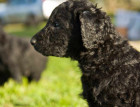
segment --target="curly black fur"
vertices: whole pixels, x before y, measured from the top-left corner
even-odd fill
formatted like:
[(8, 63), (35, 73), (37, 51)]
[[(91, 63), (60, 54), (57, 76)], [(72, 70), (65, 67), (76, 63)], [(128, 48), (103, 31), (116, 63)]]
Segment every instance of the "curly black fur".
[(29, 39), (14, 37), (15, 36), (10, 36), (3, 32), (2, 28), (0, 28), (0, 85), (2, 85), (11, 77), (15, 80), (19, 82), (21, 82), (22, 76), (26, 76), (30, 82), (32, 80), (38, 81), (40, 78), (42, 72), (45, 68), (46, 67), (46, 63), (47, 59), (46, 58), (35, 51), (30, 44)]
[(121, 37), (119, 33), (117, 33), (114, 27), (111, 23), (110, 18), (95, 5), (86, 0), (70, 0), (60, 5), (55, 9), (50, 17), (48, 22), (46, 26), (33, 37), (31, 41), (32, 45), (34, 45), (35, 49), (41, 53), (46, 56), (70, 57), (73, 59), (78, 60), (83, 75), (82, 75), (81, 79), (83, 87), (83, 96), (87, 101), (90, 107), (140, 107), (140, 53), (131, 47), (128, 43), (128, 41)]

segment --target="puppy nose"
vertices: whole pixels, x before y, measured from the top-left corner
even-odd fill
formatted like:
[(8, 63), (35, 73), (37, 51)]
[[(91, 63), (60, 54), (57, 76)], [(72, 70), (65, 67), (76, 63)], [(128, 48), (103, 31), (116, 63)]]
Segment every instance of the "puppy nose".
[(32, 38), (30, 42), (32, 45), (35, 45), (37, 41), (35, 38)]

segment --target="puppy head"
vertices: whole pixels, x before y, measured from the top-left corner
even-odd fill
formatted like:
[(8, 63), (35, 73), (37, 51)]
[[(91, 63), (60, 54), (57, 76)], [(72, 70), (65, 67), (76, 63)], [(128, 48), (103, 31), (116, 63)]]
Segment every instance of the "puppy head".
[(31, 44), (34, 45), (34, 48), (41, 53), (46, 56), (64, 56), (66, 53), (70, 36), (71, 36), (71, 25), (70, 21), (71, 19), (71, 15), (69, 11), (67, 10), (65, 5), (61, 5), (54, 9), (45, 27), (34, 36), (31, 40)]
[(89, 2), (85, 0), (70, 0), (68, 1), (63, 3), (54, 9), (45, 27), (40, 31), (31, 39), (31, 43), (35, 48), (38, 51), (44, 55), (49, 56), (56, 56), (60, 57), (69, 56), (73, 57), (80, 54), (81, 51), (88, 50), (95, 48), (97, 48), (98, 44), (103, 43), (103, 39), (105, 38), (105, 26), (107, 25), (108, 19), (105, 23), (106, 14), (102, 12), (96, 6)]

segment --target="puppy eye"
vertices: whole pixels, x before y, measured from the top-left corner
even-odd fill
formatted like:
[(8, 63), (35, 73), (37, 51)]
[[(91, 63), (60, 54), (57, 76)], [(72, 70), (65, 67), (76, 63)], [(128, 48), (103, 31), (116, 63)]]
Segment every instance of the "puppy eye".
[(60, 27), (59, 23), (57, 22), (55, 22), (54, 25), (54, 27)]

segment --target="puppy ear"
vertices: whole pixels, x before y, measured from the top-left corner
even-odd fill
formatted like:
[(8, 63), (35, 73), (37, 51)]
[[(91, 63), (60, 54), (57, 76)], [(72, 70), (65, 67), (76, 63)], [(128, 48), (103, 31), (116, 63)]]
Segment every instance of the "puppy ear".
[(94, 13), (91, 11), (85, 11), (81, 12), (79, 17), (81, 26), (81, 32), (83, 44), (85, 48), (89, 49), (98, 48), (98, 46), (99, 44), (104, 42), (103, 39), (104, 38), (103, 34), (104, 20), (100, 20), (102, 19), (102, 16), (100, 14)]

